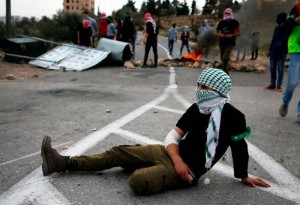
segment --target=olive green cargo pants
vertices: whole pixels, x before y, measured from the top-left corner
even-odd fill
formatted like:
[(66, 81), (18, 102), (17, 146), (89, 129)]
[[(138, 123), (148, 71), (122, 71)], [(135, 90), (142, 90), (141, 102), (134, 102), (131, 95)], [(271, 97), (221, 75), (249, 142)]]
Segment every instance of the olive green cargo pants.
[(223, 70), (225, 72), (228, 74), (229, 74), (230, 64), (229, 66), (230, 57), (233, 47), (234, 46), (221, 46), (223, 47), (219, 47), (220, 51), (220, 58), (222, 62)]
[(129, 179), (129, 186), (139, 194), (144, 195), (154, 194), (168, 190), (188, 186), (176, 173), (174, 166), (165, 149), (162, 145), (133, 146), (125, 146), (116, 146), (105, 152), (100, 154), (78, 156), (76, 157), (72, 157), (72, 160), (76, 160), (80, 170), (87, 171), (99, 171), (115, 167), (121, 167), (130, 170), (134, 170)]

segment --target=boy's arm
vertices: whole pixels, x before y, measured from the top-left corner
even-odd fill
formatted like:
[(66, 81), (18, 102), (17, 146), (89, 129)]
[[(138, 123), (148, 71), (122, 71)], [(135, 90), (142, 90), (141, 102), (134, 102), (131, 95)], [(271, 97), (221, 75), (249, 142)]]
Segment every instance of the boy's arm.
[(192, 171), (188, 166), (182, 159), (180, 156), (179, 151), (178, 143), (184, 135), (185, 134), (180, 128), (176, 127), (166, 136), (165, 143), (166, 150), (174, 165), (176, 172), (181, 178), (183, 180), (187, 182), (188, 183), (192, 183), (193, 179), (195, 176)]

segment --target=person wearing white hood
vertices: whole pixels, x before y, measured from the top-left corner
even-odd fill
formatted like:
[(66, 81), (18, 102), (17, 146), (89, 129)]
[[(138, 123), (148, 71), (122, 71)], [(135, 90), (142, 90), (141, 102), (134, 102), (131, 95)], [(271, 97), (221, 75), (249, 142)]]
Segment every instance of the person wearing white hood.
[(233, 12), (231, 8), (226, 8), (224, 11), (223, 16), (223, 20), (220, 21), (216, 29), (216, 35), (220, 38), (219, 42), (220, 56), (222, 63), (223, 71), (229, 74), (229, 63), (231, 52), (236, 43), (236, 39), (240, 34), (240, 26), (238, 21), (234, 19), (233, 14)]

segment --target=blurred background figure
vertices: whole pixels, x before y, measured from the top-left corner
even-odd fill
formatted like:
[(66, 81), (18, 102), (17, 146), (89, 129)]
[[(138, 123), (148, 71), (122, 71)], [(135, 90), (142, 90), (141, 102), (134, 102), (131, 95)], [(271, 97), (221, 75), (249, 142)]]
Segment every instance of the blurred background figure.
[(189, 28), (188, 26), (184, 26), (184, 28), (181, 35), (181, 40), (182, 42), (180, 50), (180, 56), (182, 56), (182, 52), (185, 45), (189, 54), (190, 52), (189, 45), (189, 41), (190, 37)]
[(132, 20), (131, 19), (131, 15), (128, 11), (127, 13), (126, 11), (123, 23), (122, 36), (122, 41), (129, 43), (132, 45), (132, 51), (133, 49), (133, 40), (135, 31), (135, 27)]
[(212, 32), (213, 29), (212, 28), (208, 23), (208, 21), (209, 20), (205, 19), (202, 21), (202, 25), (198, 28), (198, 34), (197, 39), (200, 50), (204, 57), (207, 57), (209, 53), (210, 47), (214, 42), (215, 41), (213, 38), (214, 36)]
[(99, 29), (98, 36), (98, 40), (100, 40), (100, 38), (106, 38), (107, 32), (107, 25), (108, 25), (106, 17), (106, 13), (104, 11), (103, 13), (102, 11), (101, 16), (99, 23), (99, 26), (98, 31)]
[(260, 36), (260, 32), (257, 26), (254, 31), (251, 33), (252, 45), (252, 49), (251, 56), (252, 54), (251, 60), (256, 60), (258, 56), (259, 42)]
[[(242, 60), (241, 61), (245, 60), (245, 58), (247, 54), (248, 43), (250, 35), (249, 31), (248, 24), (242, 24), (241, 27), (241, 35), (238, 37), (236, 46), (237, 52), (236, 60), (238, 61)], [(240, 57), (241, 55), (241, 59)]]
[(85, 18), (82, 22), (82, 24), (78, 27), (77, 34), (77, 41), (78, 45), (80, 45), (88, 47), (92, 47), (92, 30), (90, 26), (90, 21), (86, 19)]
[(177, 40), (177, 33), (176, 24), (174, 23), (170, 29), (168, 31), (168, 47), (170, 55), (172, 55), (174, 42), (178, 41)]
[(88, 11), (84, 11), (83, 14), (83, 18), (89, 20), (91, 29), (92, 29), (92, 47), (95, 47), (95, 40), (97, 33), (98, 28), (96, 20), (94, 18), (90, 17)]
[(123, 30), (122, 32), (123, 29), (122, 22), (119, 18), (117, 21), (117, 26), (116, 27), (117, 31), (116, 40), (121, 41), (122, 39), (122, 34)]
[(107, 24), (108, 22), (107, 29), (107, 38), (112, 40), (116, 40), (117, 30), (115, 25), (114, 24), (111, 16), (108, 16), (107, 19)]
[(286, 13), (281, 13), (277, 15), (276, 24), (277, 22), (277, 24), (274, 30), (274, 31), (268, 54), (270, 62), (270, 66), (271, 82), (265, 89), (267, 89), (271, 90), (275, 89), (279, 92), (283, 92), (281, 87), (283, 79), (284, 73), (284, 67), (287, 54), (288, 50), (287, 49), (287, 37), (284, 32), (281, 26), (286, 21), (287, 15)]

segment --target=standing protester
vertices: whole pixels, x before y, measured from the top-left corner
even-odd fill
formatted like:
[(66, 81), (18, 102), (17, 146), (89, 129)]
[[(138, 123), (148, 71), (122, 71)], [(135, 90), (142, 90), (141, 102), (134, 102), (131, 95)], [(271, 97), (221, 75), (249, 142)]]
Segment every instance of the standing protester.
[(170, 29), (168, 31), (168, 47), (170, 55), (172, 55), (174, 42), (178, 41), (177, 40), (177, 35), (176, 24), (174, 23)]
[(184, 28), (181, 35), (181, 40), (182, 42), (180, 50), (180, 56), (182, 56), (182, 52), (185, 45), (189, 54), (190, 53), (189, 44), (190, 33), (189, 32), (189, 28), (188, 26), (184, 26)]
[(123, 30), (122, 32), (123, 28), (122, 21), (119, 19), (118, 19), (116, 28), (117, 30), (116, 40), (121, 41), (122, 39), (122, 34)]
[[(249, 29), (249, 24), (243, 24), (241, 27), (241, 34), (238, 38), (236, 44), (237, 53), (236, 60), (238, 61), (242, 60), (241, 61), (245, 60), (246, 55), (247, 53), (248, 41), (250, 36)], [(240, 59), (240, 55), (242, 56)]]
[(206, 19), (204, 19), (201, 26), (198, 28), (198, 37), (200, 37), (204, 35), (205, 33), (211, 29), (211, 26), (208, 25), (208, 20)]
[(251, 32), (252, 46), (252, 50), (251, 54), (252, 54), (251, 60), (256, 60), (258, 56), (259, 42), (260, 37), (260, 33), (257, 27), (254, 32), (253, 30), (252, 34)]
[(223, 20), (220, 21), (217, 26), (215, 34), (220, 38), (219, 42), (220, 56), (222, 63), (223, 69), (228, 75), (229, 73), (229, 63), (230, 57), (232, 50), (235, 45), (236, 41), (236, 37), (240, 35), (240, 29), (239, 22), (233, 18), (233, 12), (231, 8), (226, 8), (224, 11), (223, 16)]
[(135, 44), (137, 36), (137, 29), (134, 21), (132, 20), (134, 27), (134, 32), (132, 41), (132, 45), (133, 53), (135, 53)]
[(134, 25), (131, 19), (131, 14), (128, 12), (126, 12), (125, 17), (123, 22), (123, 26), (122, 39), (123, 41), (128, 43), (133, 44), (133, 40), (135, 29)]
[(92, 47), (92, 42), (93, 44), (92, 37), (92, 30), (90, 26), (90, 21), (86, 19), (85, 18), (82, 22), (82, 25), (80, 25), (77, 31), (77, 43), (80, 45), (88, 47)]
[(84, 11), (83, 14), (84, 19), (86, 19), (90, 21), (90, 26), (92, 30), (92, 47), (95, 47), (95, 41), (96, 35), (98, 28), (96, 20), (94, 18), (90, 17), (88, 12), (86, 11)]
[(111, 16), (108, 16), (107, 19), (108, 26), (107, 27), (107, 38), (112, 40), (116, 40), (117, 30), (114, 24)]
[(106, 38), (107, 36), (107, 27), (108, 23), (106, 18), (106, 14), (107, 13), (103, 12), (102, 11), (101, 16), (99, 23), (99, 29), (98, 36), (98, 40), (100, 40), (100, 38)]
[[(286, 87), (283, 98), (282, 97), (283, 103), (281, 107), (280, 106), (279, 112), (280, 116), (284, 117), (287, 115), (288, 111), (288, 106), (292, 98), (294, 91), (297, 86), (300, 79), (300, 25), (300, 1), (298, 0), (295, 7), (294, 6), (291, 12), (286, 23), (292, 24), (291, 27), (291, 34), (289, 35), (288, 42), (288, 52), (290, 56), (290, 61), (288, 73), (288, 78)], [(300, 102), (299, 97), (298, 95), (297, 116), (297, 121), (300, 125)]]
[[(277, 25), (274, 30), (274, 32), (271, 43), (269, 49), (268, 55), (270, 58), (270, 64), (271, 82), (265, 89), (273, 90), (275, 89), (279, 92), (283, 92), (281, 87), (283, 79), (284, 73), (284, 67), (287, 54), (288, 50), (287, 45), (287, 37), (282, 29), (281, 25), (286, 21), (287, 15), (286, 13), (281, 13), (277, 15), (277, 20), (276, 18)], [(277, 83), (276, 85), (276, 81), (277, 79)]]
[(234, 176), (241, 179), (244, 184), (251, 186), (271, 187), (266, 182), (259, 178), (248, 176), (248, 164), (249, 156), (246, 142), (244, 138), (251, 134), (251, 129), (246, 126), (246, 122), (244, 114), (228, 103), (228, 93), (231, 88), (231, 79), (226, 73), (218, 69), (210, 68), (204, 70), (201, 74), (197, 82), (197, 86), (195, 91), (196, 97), (196, 102), (188, 108), (178, 121), (176, 125), (165, 138), (165, 146), (161, 145), (147, 145), (143, 146), (133, 145), (122, 145), (114, 147), (104, 153), (91, 155), (85, 155), (72, 157), (68, 156), (62, 156), (55, 151), (51, 146), (51, 138), (47, 136), (43, 139), (41, 151), (43, 162), (42, 169), (45, 176), (55, 172), (78, 171), (100, 171), (115, 167), (121, 167), (128, 171), (132, 171), (128, 182), (130, 187), (138, 194), (145, 195), (156, 194), (168, 190), (180, 188), (185, 188), (197, 185), (199, 178), (211, 169), (225, 153), (229, 146), (232, 151)]
[(212, 29), (210, 25), (208, 24), (208, 20), (206, 19), (204, 19), (201, 26), (198, 29), (198, 39), (199, 47), (201, 51), (202, 52), (204, 57), (207, 57), (209, 53), (210, 49), (210, 47), (212, 44), (212, 37), (210, 33), (211, 33)]
[(157, 67), (158, 56), (157, 49), (157, 39), (159, 31), (155, 21), (152, 17), (150, 13), (146, 13), (144, 16), (144, 21), (146, 22), (144, 34), (144, 39), (143, 43), (145, 44), (145, 50), (144, 59), (142, 67), (146, 67), (146, 64), (147, 62), (150, 49), (152, 46), (154, 57), (154, 67)]

